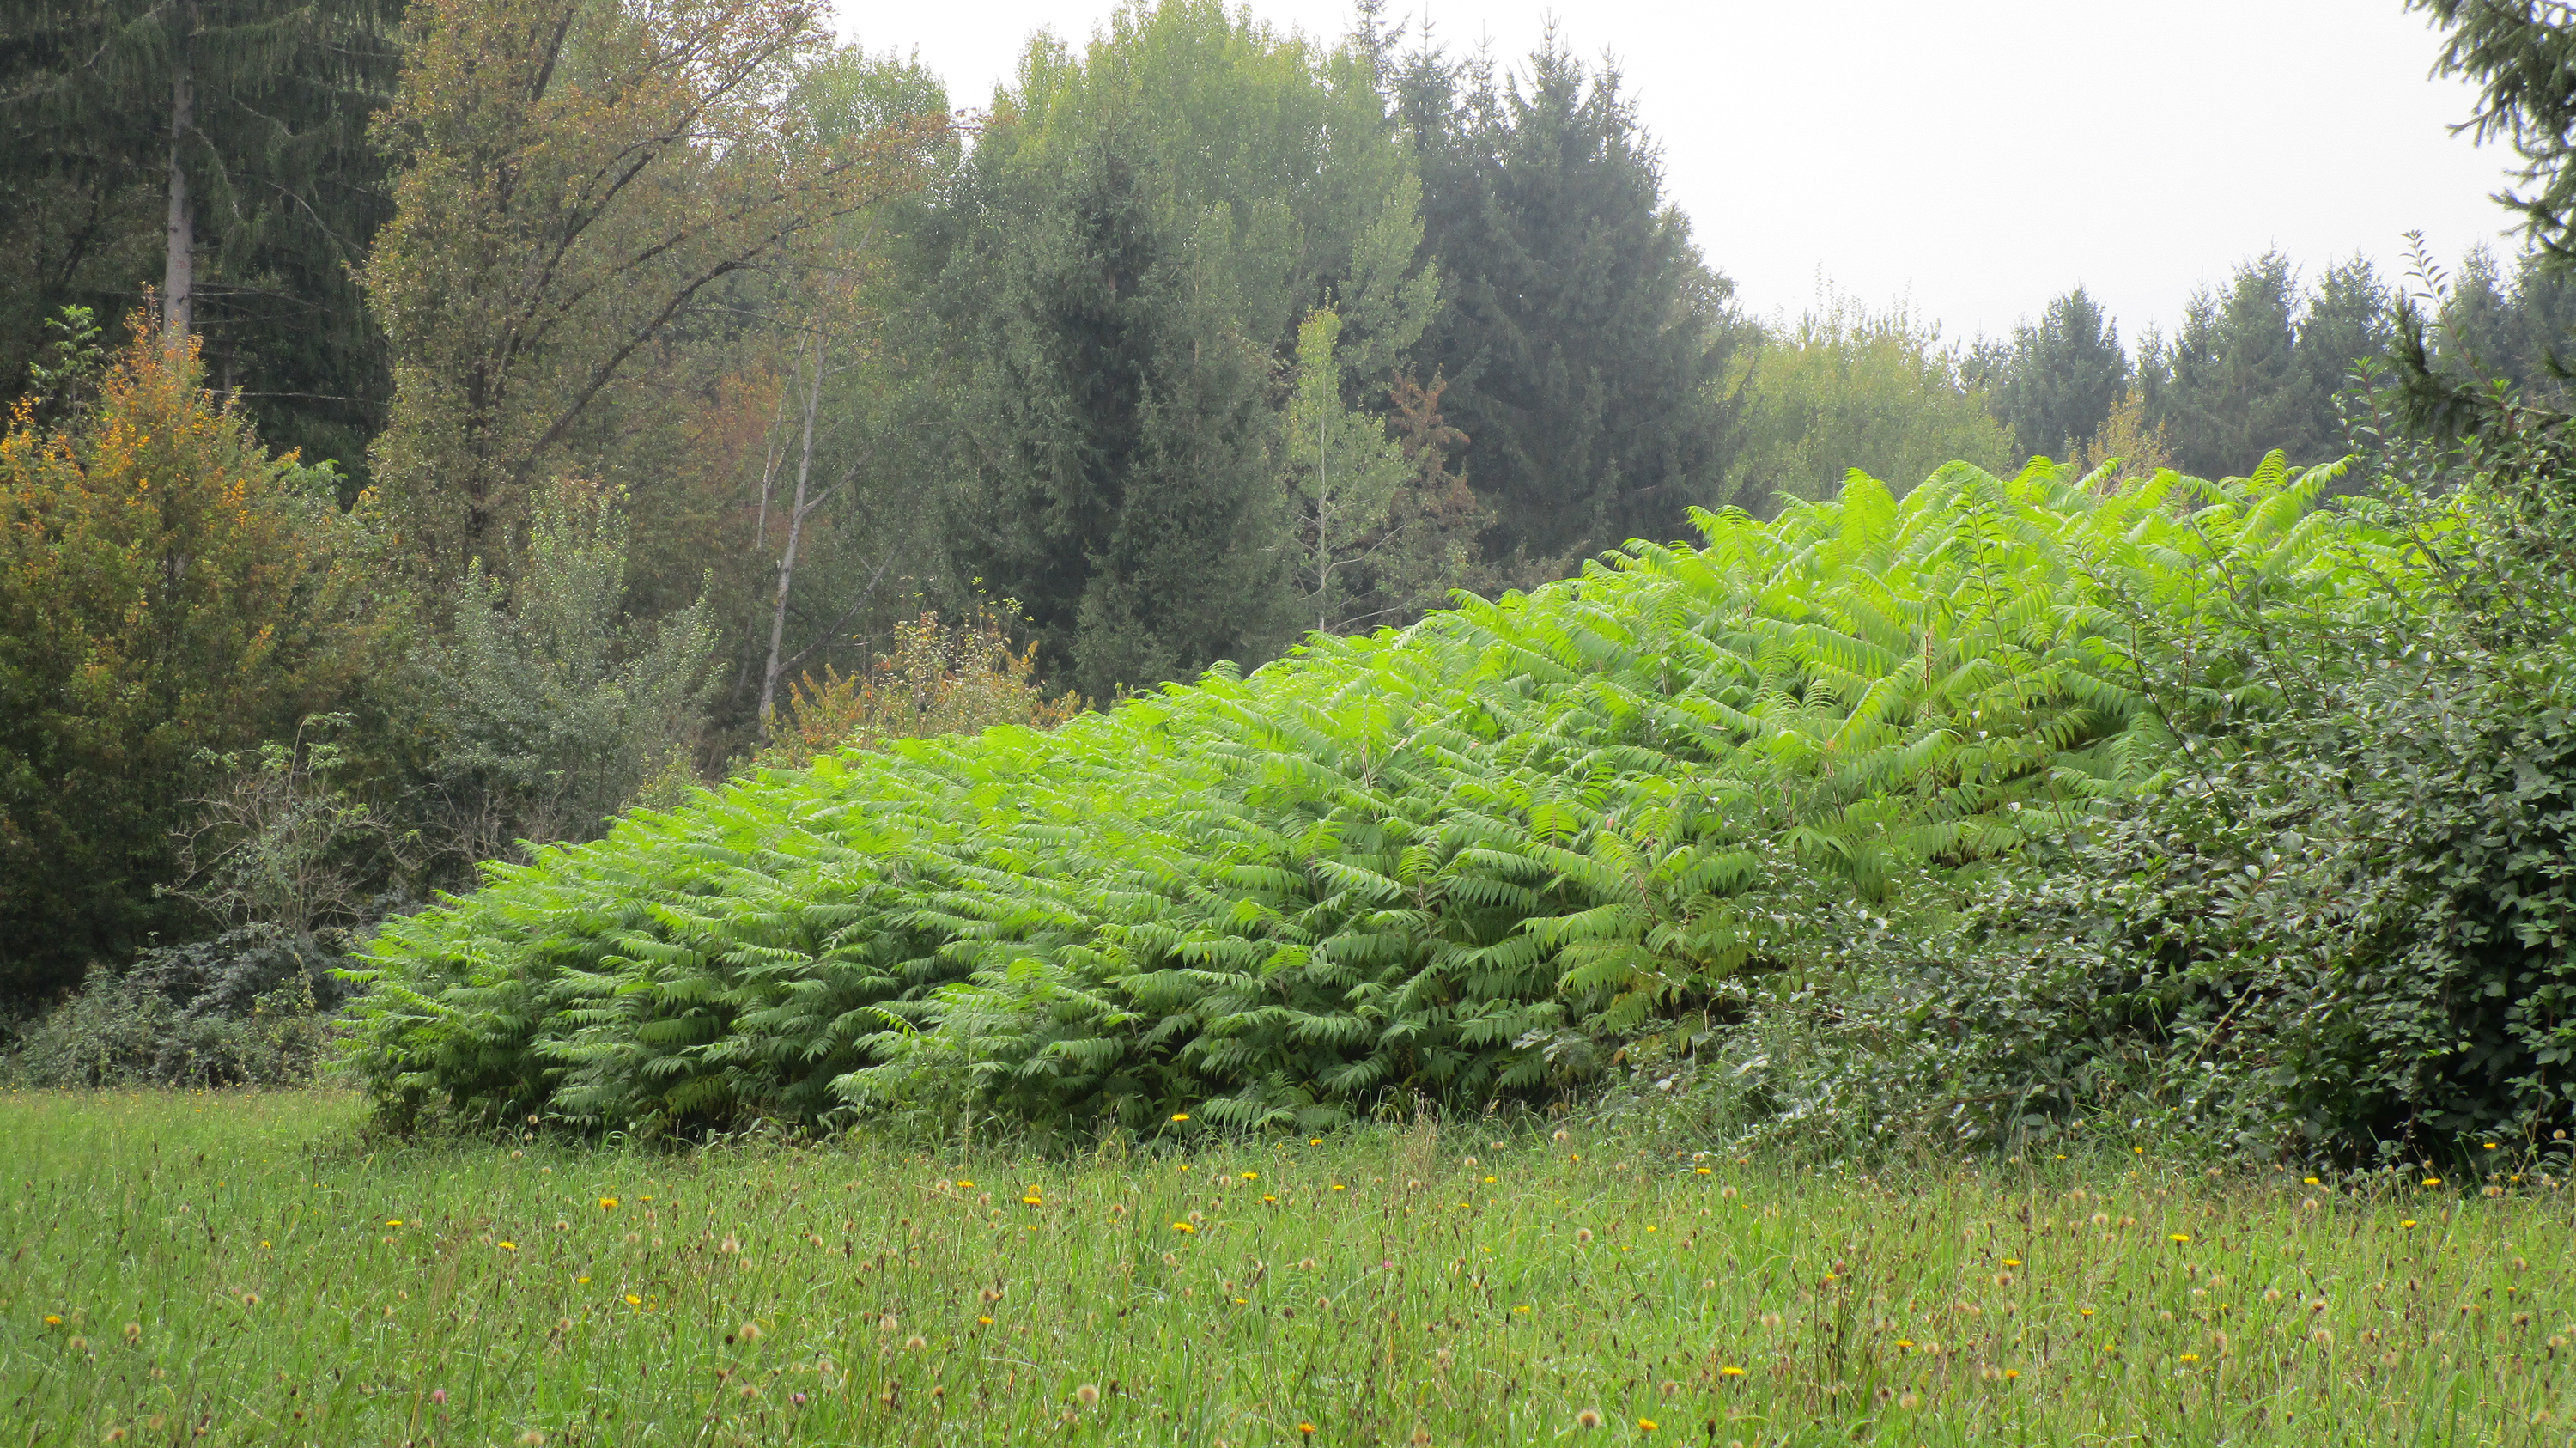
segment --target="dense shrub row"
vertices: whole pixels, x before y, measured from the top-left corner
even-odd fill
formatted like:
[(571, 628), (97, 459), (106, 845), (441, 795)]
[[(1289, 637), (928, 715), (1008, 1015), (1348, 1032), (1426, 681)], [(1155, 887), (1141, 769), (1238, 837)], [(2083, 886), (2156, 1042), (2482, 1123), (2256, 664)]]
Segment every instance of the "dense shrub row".
[(1560, 1090), (1619, 1051), (1702, 1050), (1753, 994), (1796, 997), (1864, 976), (2031, 841), (2075, 838), (2106, 812), (2190, 775), (2190, 734), (2270, 686), (2200, 660), (2179, 692), (2159, 697), (2157, 674), (2252, 611), (2366, 612), (2399, 553), (2389, 533), (2312, 508), (2327, 473), (2288, 477), (2276, 458), (2252, 478), (2211, 483), (2163, 473), (2116, 488), (2039, 464), (2009, 481), (1953, 464), (1899, 501), (1868, 479), (1764, 525), (1737, 514), (1701, 517), (1702, 547), (1633, 546), (1567, 581), (1363, 640), (1325, 640), (1246, 679), (1220, 674), (1044, 733), (1009, 728), (818, 760), (624, 820), (607, 839), (492, 870), (482, 891), (388, 925), (375, 942), (356, 1064), (389, 1110), (549, 1115), (591, 1128), (690, 1127), (760, 1115), (812, 1123), (874, 1108), (996, 1110), (1026, 1122), (1147, 1125), (1183, 1108), (1204, 1121), (1320, 1127), (1400, 1090), (1469, 1105)]

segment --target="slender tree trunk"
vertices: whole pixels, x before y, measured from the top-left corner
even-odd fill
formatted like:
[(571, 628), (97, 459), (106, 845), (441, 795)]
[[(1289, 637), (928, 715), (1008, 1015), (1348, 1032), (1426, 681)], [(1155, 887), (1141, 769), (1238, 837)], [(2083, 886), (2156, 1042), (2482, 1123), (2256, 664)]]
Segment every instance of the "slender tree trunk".
[(803, 519), (806, 515), (814, 430), (823, 370), (820, 338), (812, 343), (812, 374), (802, 422), (801, 447), (793, 505), (789, 515), (788, 530), (780, 560), (771, 631), (759, 705), (759, 734), (765, 743), (772, 735), (776, 688), (783, 666), (781, 660), (783, 636)]
[(173, 339), (186, 336), (193, 326), (193, 215), (187, 175), (183, 162), (183, 148), (193, 127), (193, 82), (190, 53), (196, 10), (194, 3), (181, 6), (171, 68), (172, 108), (167, 165), (168, 208), (164, 292), (164, 328)]

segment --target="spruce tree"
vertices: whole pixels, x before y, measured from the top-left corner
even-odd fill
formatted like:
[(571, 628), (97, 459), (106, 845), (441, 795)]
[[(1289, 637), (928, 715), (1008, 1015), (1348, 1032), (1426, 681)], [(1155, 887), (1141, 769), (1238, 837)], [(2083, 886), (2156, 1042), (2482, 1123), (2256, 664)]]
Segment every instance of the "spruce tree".
[(2022, 454), (2066, 458), (2095, 435), (2128, 388), (2129, 364), (2115, 324), (2081, 286), (2051, 302), (2038, 323), (2020, 325), (1992, 386), (1991, 398), (1998, 418), (2011, 428)]
[(2193, 298), (2178, 332), (2158, 360), (2165, 375), (2150, 390), (2148, 422), (2170, 428), (2178, 467), (2187, 473), (2211, 478), (2246, 474), (2272, 448), (2288, 448), (2297, 462), (2321, 461), (2314, 432), (2323, 401), (2311, 372), (2296, 352), (2299, 288), (2290, 262), (2276, 252), (2242, 265), (2224, 296), (2204, 290)]
[(1454, 61), (1427, 49), (1407, 57), (1393, 87), (1398, 118), (1415, 151), (1423, 180), (1426, 242), (1440, 265), (1447, 304), (1416, 350), (1416, 372), (1448, 377), (1447, 416), (1468, 438), (1462, 471), (1498, 519), (1486, 538), (1489, 557), (1541, 559), (1611, 548), (1632, 537), (1678, 537), (1689, 505), (1725, 503), (1735, 434), (1733, 397), (1722, 386), (1738, 341), (1729, 281), (1702, 264), (1685, 218), (1663, 200), (1660, 159), (1612, 69), (1594, 73), (1552, 39), (1530, 57), (1526, 76), (1499, 80), (1485, 61)]
[(1048, 671), (1092, 695), (1189, 676), (1221, 660), (1262, 663), (1313, 621), (1292, 607), (1294, 534), (1283, 428), (1301, 323), (1322, 306), (1336, 315), (1335, 366), (1349, 381), (1342, 401), (1382, 416), (1387, 386), (1433, 311), (1437, 281), (1422, 259), (1419, 187), (1390, 129), (1365, 46), (1326, 50), (1203, 0), (1123, 7), (1082, 53), (1042, 39), (1031, 50), (948, 202), (924, 220), (927, 253), (940, 259), (937, 301), (958, 379), (946, 418), (963, 484), (958, 536), (987, 588), (1017, 600), (1038, 628)]
[(167, 328), (203, 334), (209, 381), (243, 403), (271, 443), (358, 465), (385, 393), (381, 350), (349, 275), (387, 212), (383, 162), (365, 134), (369, 117), (389, 96), (398, 59), (395, 0), (32, 0), (0, 23), (0, 239), (30, 270), (0, 309), (0, 397), (23, 388), (40, 317), (74, 303), (113, 316), (154, 286)]

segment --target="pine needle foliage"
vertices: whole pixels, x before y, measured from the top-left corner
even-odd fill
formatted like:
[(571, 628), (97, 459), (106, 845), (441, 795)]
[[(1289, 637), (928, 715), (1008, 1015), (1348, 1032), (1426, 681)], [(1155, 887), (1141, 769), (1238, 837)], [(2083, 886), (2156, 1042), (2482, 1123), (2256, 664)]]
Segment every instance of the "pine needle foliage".
[(398, 1116), (430, 1106), (483, 1119), (538, 1112), (593, 1130), (689, 1129), (760, 1117), (814, 1123), (940, 1098), (1046, 1125), (1149, 1128), (1176, 1111), (1239, 1128), (1337, 1125), (1398, 1091), (1475, 1107), (1562, 1089), (1568, 1039), (1612, 1042), (1707, 1002), (1733, 975), (1798, 969), (1829, 950), (1832, 923), (2088, 818), (2098, 803), (2156, 787), (2178, 760), (2176, 712), (2140, 686), (2142, 649), (2180, 647), (2250, 590), (2293, 601), (2348, 592), (2373, 540), (2314, 504), (2331, 470), (2290, 475), (2276, 454), (2249, 479), (2077, 477), (2042, 463), (2011, 479), (1952, 463), (1903, 497), (1856, 472), (1835, 501), (1796, 504), (1768, 524), (1734, 511), (1696, 515), (1700, 546), (1633, 544), (1566, 580), (1362, 638), (1323, 638), (1246, 678), (1228, 670), (1061, 725), (892, 742), (739, 781), (669, 811), (634, 811), (603, 840), (490, 867), (482, 890), (388, 924), (374, 943), (355, 1061), (382, 1107)]

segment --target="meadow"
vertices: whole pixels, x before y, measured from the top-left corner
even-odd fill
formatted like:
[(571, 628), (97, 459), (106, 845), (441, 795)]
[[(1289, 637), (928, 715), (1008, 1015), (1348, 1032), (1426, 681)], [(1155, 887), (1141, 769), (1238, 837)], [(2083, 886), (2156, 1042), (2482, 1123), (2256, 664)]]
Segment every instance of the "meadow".
[(1166, 1137), (1063, 1158), (928, 1150), (866, 1139), (649, 1150), (527, 1139), (406, 1143), (369, 1134), (358, 1099), (326, 1091), (261, 1094), (113, 1093), (0, 1095), (0, 1435), (13, 1442), (218, 1444), (1325, 1443), (2570, 1443), (2571, 1211), (2563, 1183), (2501, 1143), (2466, 1176), (2306, 1180), (2293, 1171), (2209, 1171), (2143, 1143), (2099, 1142), (2068, 1154), (1871, 1170), (1699, 1152), (1645, 1128), (1427, 1122), (1260, 1141), (1175, 1121)]

